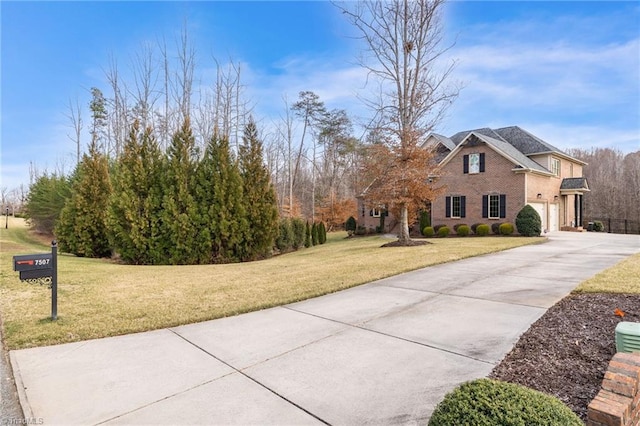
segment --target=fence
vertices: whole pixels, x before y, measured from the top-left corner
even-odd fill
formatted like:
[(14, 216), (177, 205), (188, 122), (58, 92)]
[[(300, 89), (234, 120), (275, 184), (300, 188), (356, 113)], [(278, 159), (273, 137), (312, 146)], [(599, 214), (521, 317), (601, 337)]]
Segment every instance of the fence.
[(601, 218), (593, 218), (584, 222), (585, 226), (588, 222), (593, 222), (598, 221), (602, 222), (604, 226), (604, 232), (612, 233), (625, 234), (640, 234), (640, 221), (637, 221), (625, 219)]

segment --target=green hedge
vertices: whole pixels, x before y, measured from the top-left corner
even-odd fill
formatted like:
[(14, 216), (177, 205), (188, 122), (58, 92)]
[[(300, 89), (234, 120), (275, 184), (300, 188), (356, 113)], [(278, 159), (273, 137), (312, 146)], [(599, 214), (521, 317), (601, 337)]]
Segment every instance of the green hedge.
[(540, 235), (542, 230), (542, 224), (540, 216), (534, 208), (530, 205), (526, 205), (518, 212), (515, 222), (518, 233), (524, 236), (531, 237)]
[(438, 404), (429, 421), (428, 426), (456, 426), (461, 425), (486, 426), (508, 425), (519, 426), (584, 426), (580, 418), (558, 399), (554, 397), (520, 385), (483, 378), (465, 383), (455, 389), (446, 395), (443, 401)]
[(450, 229), (446, 226), (441, 226), (437, 231), (438, 236), (441, 237), (446, 237), (449, 235), (450, 231)]

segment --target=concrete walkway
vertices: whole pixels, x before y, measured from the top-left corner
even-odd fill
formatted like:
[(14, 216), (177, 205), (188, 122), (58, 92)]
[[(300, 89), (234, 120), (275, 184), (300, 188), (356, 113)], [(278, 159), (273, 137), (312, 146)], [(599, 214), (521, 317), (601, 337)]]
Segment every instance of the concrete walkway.
[(585, 279), (640, 250), (640, 236), (561, 232), (551, 234), (549, 242), (423, 269), (334, 294), (286, 306), (208, 322), (138, 334), (11, 352), (10, 356), (25, 416), (46, 425), (61, 424), (105, 425), (126, 424), (327, 424), (346, 425), (373, 424), (425, 424), (434, 408), (447, 392), (462, 382), (487, 375), (536, 319)]

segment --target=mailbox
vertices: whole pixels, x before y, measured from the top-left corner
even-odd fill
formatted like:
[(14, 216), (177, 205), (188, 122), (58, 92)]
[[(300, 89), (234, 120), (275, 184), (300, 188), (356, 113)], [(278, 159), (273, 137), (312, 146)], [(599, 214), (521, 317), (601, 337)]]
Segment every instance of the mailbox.
[(42, 254), (36, 254), (15, 256), (13, 257), (14, 263), (14, 271), (20, 272), (24, 271), (41, 270), (52, 269), (53, 265), (52, 260), (52, 254), (48, 253)]
[(49, 283), (52, 292), (51, 297), (51, 320), (57, 320), (57, 243), (54, 239), (51, 246), (51, 253), (45, 253), (13, 256), (13, 270), (19, 272), (19, 277), (21, 281), (33, 282), (39, 282), (40, 284)]

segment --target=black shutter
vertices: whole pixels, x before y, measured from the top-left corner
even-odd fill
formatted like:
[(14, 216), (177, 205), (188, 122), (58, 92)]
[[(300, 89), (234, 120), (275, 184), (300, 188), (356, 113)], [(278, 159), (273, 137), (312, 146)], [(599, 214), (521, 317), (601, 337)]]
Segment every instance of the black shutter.
[(480, 158), (479, 171), (481, 172), (485, 172), (485, 155), (484, 153), (480, 153)]
[(482, 200), (482, 217), (484, 218), (488, 218), (488, 195), (483, 195)]
[(464, 155), (463, 158), (463, 173), (466, 174), (469, 172), (469, 155)]
[(505, 194), (501, 194), (499, 199), (500, 201), (500, 218), (506, 218), (506, 196)]
[(446, 196), (445, 199), (445, 217), (450, 218), (451, 216), (451, 198), (450, 196)]
[(460, 199), (460, 216), (461, 218), (465, 218), (466, 216), (466, 196), (461, 196)]

